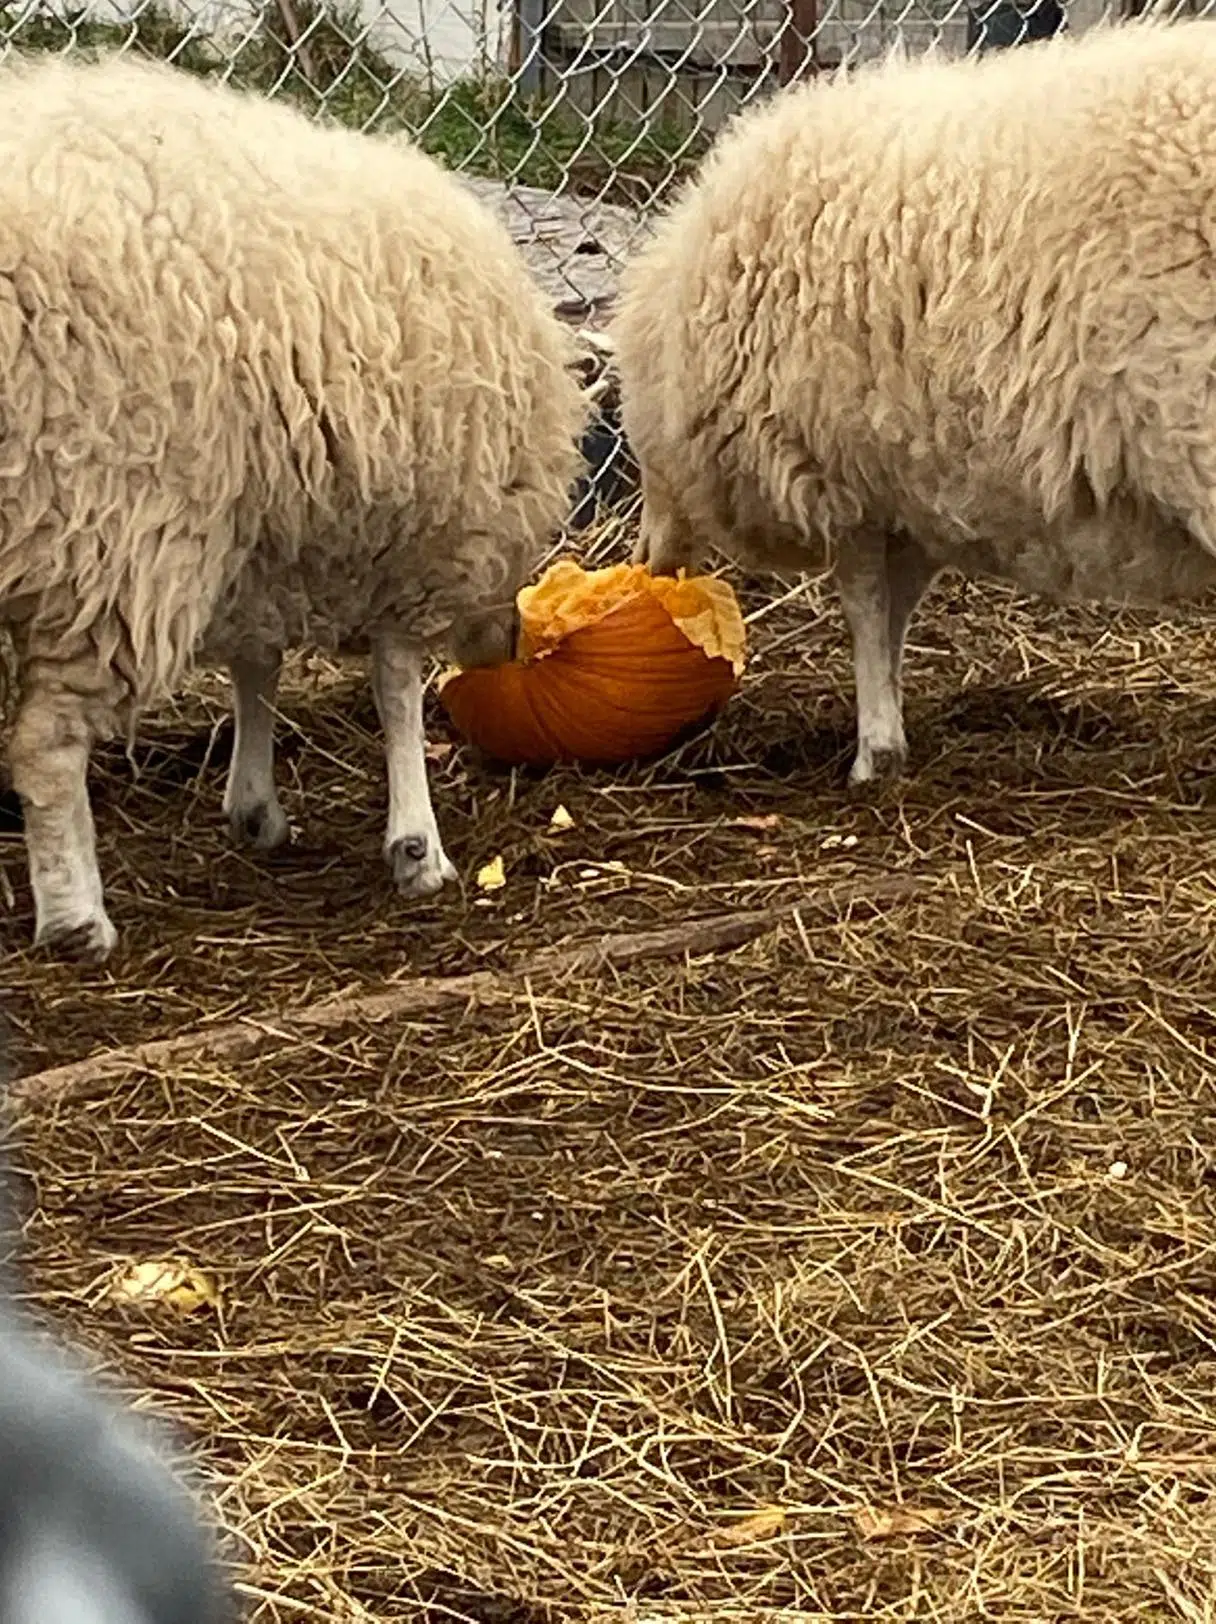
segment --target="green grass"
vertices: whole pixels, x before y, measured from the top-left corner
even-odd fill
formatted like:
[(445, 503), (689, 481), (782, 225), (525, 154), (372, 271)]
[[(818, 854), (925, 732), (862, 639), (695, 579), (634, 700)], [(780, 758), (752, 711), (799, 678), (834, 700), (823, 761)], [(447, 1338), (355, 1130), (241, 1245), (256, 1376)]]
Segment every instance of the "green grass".
[(153, 2), (128, 23), (99, 22), (76, 6), (23, 18), (16, 6), (0, 6), (0, 35), (21, 50), (96, 54), (131, 48), (202, 76), (226, 75), (236, 84), (291, 101), (351, 127), (375, 131), (408, 129), (423, 147), (454, 170), (630, 204), (649, 204), (685, 173), (704, 149), (705, 141), (668, 120), (649, 123), (586, 117), (556, 99), (522, 102), (506, 78), (468, 78), (439, 91), (429, 90), (423, 75), (403, 77), (362, 35), (356, 11), (302, 0), (293, 7), (301, 38), (292, 45), (276, 7), (268, 4), (246, 33), (222, 42), (200, 34)]

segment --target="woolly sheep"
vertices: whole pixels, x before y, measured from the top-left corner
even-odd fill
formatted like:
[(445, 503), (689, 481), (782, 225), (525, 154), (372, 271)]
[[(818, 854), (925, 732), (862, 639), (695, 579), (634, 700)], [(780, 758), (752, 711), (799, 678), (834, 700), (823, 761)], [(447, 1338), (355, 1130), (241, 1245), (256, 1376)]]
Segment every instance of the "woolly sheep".
[(229, 666), (237, 731), (224, 804), (235, 833), (269, 849), (289, 835), (273, 782), (272, 712), (282, 652), (297, 645), (370, 654), (372, 686), (385, 734), (389, 799), (385, 852), (402, 894), (428, 896), (453, 877), (428, 793), (421, 714), (424, 654), (441, 649), (465, 664), (492, 663), (513, 651), (516, 590), (533, 570), (567, 510), (585, 415), (572, 337), (545, 303), (502, 224), (456, 180), (410, 144), (321, 126), (294, 110), (161, 65), (114, 58), (11, 62), (0, 69), (0, 616), (12, 624), (24, 685), (10, 744), (11, 775), (23, 806), (38, 942), (103, 959), (117, 938), (105, 909), (86, 780), (90, 746), (175, 689), (192, 659)]
[(0, 1624), (226, 1624), (236, 1613), (191, 1495), (168, 1469), (159, 1437), (101, 1393), (74, 1363), (62, 1358), (16, 1303), (6, 1279), (0, 1299)]
[(858, 716), (854, 786), (900, 771), (906, 751), (900, 676), (907, 622), (932, 580), (946, 566), (1052, 597), (1146, 605), (1201, 597), (1216, 587), (1216, 32), (1208, 22), (1136, 22), (970, 60), (892, 59), (852, 75), (783, 92), (730, 127), (625, 275), (614, 325), (625, 431), (641, 469), (644, 521), (636, 556), (661, 572), (692, 566), (709, 547), (759, 569), (833, 569), (852, 637)]

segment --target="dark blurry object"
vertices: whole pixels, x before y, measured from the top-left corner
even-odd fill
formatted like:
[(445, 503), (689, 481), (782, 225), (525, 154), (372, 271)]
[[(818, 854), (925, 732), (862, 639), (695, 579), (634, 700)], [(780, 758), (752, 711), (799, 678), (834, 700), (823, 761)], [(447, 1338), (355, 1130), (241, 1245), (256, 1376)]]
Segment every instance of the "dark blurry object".
[(224, 1587), (193, 1501), (169, 1470), (152, 1435), (138, 1419), (107, 1398), (42, 1335), (16, 1304), (13, 1259), (17, 1232), (10, 1172), (0, 1153), (0, 1624), (226, 1624), (235, 1617), (234, 1599)]
[(968, 11), (967, 50), (981, 53), (1051, 38), (1066, 28), (1066, 14), (1059, 0), (1030, 0), (1030, 4), (1020, 5), (1013, 0), (998, 0), (995, 4)]
[(598, 333), (584, 329), (579, 335), (585, 353), (580, 364), (584, 385), (592, 405), (592, 416), (583, 438), (582, 451), (589, 469), (575, 487), (573, 508), (567, 526), (572, 533), (586, 530), (599, 518), (622, 507), (638, 489), (639, 473), (620, 424), (619, 391), (608, 342)]

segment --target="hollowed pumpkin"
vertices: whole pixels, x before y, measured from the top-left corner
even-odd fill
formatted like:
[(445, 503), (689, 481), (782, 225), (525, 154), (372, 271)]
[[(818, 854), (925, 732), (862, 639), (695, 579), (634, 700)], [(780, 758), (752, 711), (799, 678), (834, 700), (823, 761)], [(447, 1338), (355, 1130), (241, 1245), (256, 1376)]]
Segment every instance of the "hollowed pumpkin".
[(654, 577), (640, 564), (588, 571), (564, 559), (518, 595), (522, 634), (517, 659), (499, 666), (465, 670), (447, 676), (438, 693), (459, 732), (490, 755), (509, 764), (548, 765), (564, 760), (608, 764), (657, 755), (686, 729), (716, 712), (735, 691), (745, 658), (745, 632), (737, 601), (728, 584), (713, 577)]

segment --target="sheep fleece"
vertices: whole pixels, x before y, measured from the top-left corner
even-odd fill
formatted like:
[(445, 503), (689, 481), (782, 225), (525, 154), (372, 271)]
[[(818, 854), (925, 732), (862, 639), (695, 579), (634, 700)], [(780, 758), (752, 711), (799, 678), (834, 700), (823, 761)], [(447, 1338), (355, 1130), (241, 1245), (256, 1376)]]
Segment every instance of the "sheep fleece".
[(108, 58), (98, 62), (13, 60), (0, 70), (0, 617), (14, 623), (30, 657), (117, 673), (125, 695), (143, 703), (170, 690), (190, 658), (301, 644), (361, 647), (378, 621), (432, 644), (467, 614), (508, 603), (563, 517), (576, 471), (583, 410), (568, 334), (545, 303), (503, 226), (461, 184), (403, 138), (375, 138), (317, 124), (301, 113), (161, 65)]
[(627, 272), (615, 327), (626, 432), (643, 472), (647, 556), (661, 568), (710, 545), (759, 566), (821, 567), (862, 528), (913, 534), (934, 561), (1001, 576), (1048, 595), (1153, 601), (1196, 594), (1216, 581), (1216, 26), (1201, 20), (1170, 25), (1137, 22), (973, 60), (900, 59), (784, 92), (735, 120)]

